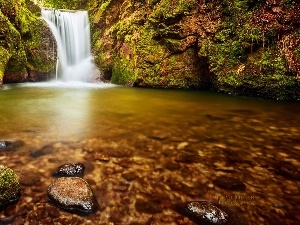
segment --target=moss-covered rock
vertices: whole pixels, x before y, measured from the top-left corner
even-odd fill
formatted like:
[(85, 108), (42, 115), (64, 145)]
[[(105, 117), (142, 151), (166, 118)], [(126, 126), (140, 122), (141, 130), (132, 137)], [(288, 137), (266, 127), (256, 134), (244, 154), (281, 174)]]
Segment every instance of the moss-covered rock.
[(18, 200), (20, 196), (20, 186), (17, 174), (11, 169), (6, 167), (2, 165), (0, 165), (0, 208), (12, 202), (14, 202)]
[[(56, 50), (55, 42), (45, 22), (39, 17), (28, 10), (24, 0), (17, 1), (10, 0), (8, 1), (0, 0), (0, 20), (1, 24), (0, 31), (0, 52), (1, 56), (0, 67), (0, 80), (7, 83), (12, 82), (19, 82), (38, 79), (32, 79), (32, 73), (38, 76), (41, 74), (50, 74), (55, 66), (56, 58), (56, 54), (49, 54)], [(53, 45), (49, 48), (49, 43)], [(45, 41), (46, 38), (51, 41)]]

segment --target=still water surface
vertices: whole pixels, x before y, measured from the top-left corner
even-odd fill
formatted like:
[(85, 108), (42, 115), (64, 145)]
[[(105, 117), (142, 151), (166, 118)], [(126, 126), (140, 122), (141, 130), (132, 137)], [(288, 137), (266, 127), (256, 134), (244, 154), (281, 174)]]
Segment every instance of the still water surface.
[[(110, 85), (98, 85), (78, 86), (39, 84), (40, 85), (7, 85), (0, 93), (0, 140), (16, 141), (18, 147), (10, 151), (0, 151), (0, 164), (10, 167), (18, 173), (22, 187), (22, 195), (18, 203), (0, 211), (0, 218), (15, 215), (26, 205), (26, 212), (13, 220), (21, 220), (26, 224), (35, 224), (44, 220), (52, 224), (194, 224), (171, 209), (174, 203), (201, 199), (212, 200), (231, 208), (238, 214), (243, 216), (248, 224), (298, 224), (300, 220), (300, 183), (299, 179), (300, 161), (300, 103), (282, 102), (230, 96), (208, 92), (173, 90), (145, 89), (132, 88)], [(60, 164), (81, 161), (86, 167), (85, 178), (92, 187), (100, 206), (100, 211), (84, 217), (58, 209), (48, 201), (45, 192), (48, 185), (54, 180), (52, 173)], [(218, 177), (235, 177), (246, 185), (245, 190), (232, 190), (235, 188), (225, 188), (216, 181)], [(34, 153), (46, 146), (47, 152), (33, 157)], [(50, 207), (57, 213), (46, 213), (46, 207)], [(143, 203), (148, 207), (142, 208)]]

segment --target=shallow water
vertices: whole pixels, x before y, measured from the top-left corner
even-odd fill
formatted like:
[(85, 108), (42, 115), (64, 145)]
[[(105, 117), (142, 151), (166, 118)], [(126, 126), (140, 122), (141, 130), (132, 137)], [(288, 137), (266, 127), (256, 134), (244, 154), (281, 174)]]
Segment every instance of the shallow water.
[[(18, 173), (22, 187), (22, 195), (18, 202), (1, 210), (0, 217), (12, 217), (13, 224), (170, 224), (194, 224), (190, 221), (171, 209), (175, 203), (202, 199), (213, 200), (232, 209), (237, 214), (245, 218), (246, 224), (298, 224), (300, 220), (300, 182), (296, 176), (300, 169), (300, 143), (299, 134), (300, 128), (299, 103), (273, 101), (230, 96), (206, 92), (174, 90), (144, 89), (95, 84), (85, 86), (79, 85), (51, 84), (7, 85), (0, 93), (0, 140), (8, 140), (17, 143), (15, 148), (9, 151), (0, 150), (0, 164), (10, 167)], [(86, 167), (84, 178), (92, 187), (100, 206), (97, 212), (84, 217), (61, 210), (48, 201), (46, 195), (46, 188), (55, 178), (51, 176), (58, 166), (72, 162), (82, 162)], [(217, 185), (215, 179), (222, 176), (236, 177), (246, 185), (246, 190), (224, 189)], [(279, 169), (287, 163), (292, 166), (288, 168), (296, 178)]]

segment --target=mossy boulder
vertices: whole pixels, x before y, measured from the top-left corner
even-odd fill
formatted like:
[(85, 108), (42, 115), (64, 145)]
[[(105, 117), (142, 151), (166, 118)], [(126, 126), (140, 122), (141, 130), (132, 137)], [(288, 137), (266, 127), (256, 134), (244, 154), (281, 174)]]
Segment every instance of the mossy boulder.
[[(28, 10), (25, 0), (16, 1), (8, 0), (9, 1), (0, 0), (0, 20), (1, 24), (0, 31), (0, 80), (7, 83), (14, 82), (20, 82), (29, 80), (33, 80), (30, 74), (43, 74), (47, 73), (50, 74), (55, 66), (56, 58), (56, 54), (51, 54), (52, 52), (56, 52), (56, 47), (55, 42), (45, 22), (39, 17)], [(48, 42), (44, 40), (48, 38)]]
[(20, 196), (20, 186), (17, 174), (11, 169), (6, 167), (2, 165), (0, 165), (0, 208), (1, 208), (10, 203), (18, 200)]

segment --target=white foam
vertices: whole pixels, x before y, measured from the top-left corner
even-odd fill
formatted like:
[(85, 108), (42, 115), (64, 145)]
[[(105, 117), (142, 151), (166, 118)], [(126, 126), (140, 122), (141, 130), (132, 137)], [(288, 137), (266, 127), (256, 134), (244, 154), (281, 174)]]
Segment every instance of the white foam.
[(31, 82), (26, 83), (22, 83), (17, 86), (26, 87), (34, 87), (53, 88), (95, 88), (99, 89), (104, 88), (108, 88), (117, 87), (117, 85), (108, 83), (96, 82), (98, 83), (89, 83), (77, 81), (67, 82), (58, 81), (54, 80), (56, 81), (42, 82), (35, 82), (31, 83)]

